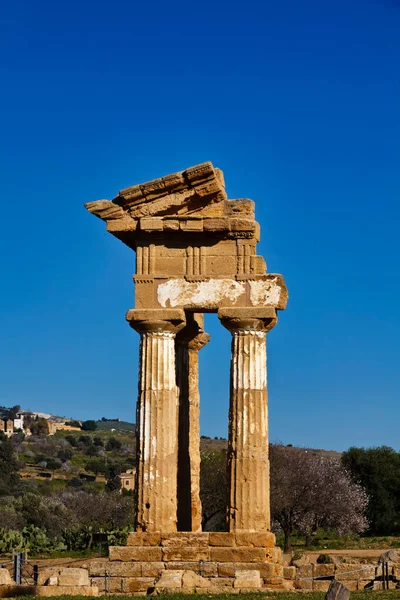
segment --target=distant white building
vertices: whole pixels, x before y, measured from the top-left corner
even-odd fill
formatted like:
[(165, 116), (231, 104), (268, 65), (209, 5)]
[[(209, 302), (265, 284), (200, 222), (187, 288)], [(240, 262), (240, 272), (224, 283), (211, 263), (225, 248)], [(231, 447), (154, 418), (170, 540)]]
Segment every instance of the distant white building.
[(16, 416), (18, 417), (13, 421), (14, 425), (14, 430), (20, 429), (23, 430), (24, 416), (24, 415), (20, 413)]

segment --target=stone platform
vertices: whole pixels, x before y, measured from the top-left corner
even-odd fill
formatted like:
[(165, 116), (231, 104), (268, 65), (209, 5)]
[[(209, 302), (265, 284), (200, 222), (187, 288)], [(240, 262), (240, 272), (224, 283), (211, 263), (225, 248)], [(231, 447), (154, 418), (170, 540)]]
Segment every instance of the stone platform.
[(185, 532), (164, 534), (158, 533), (137, 533), (129, 534), (126, 546), (110, 547), (109, 551), (110, 561), (106, 563), (98, 561), (90, 565), (91, 583), (103, 591), (114, 593), (126, 593), (176, 590), (180, 589), (216, 593), (224, 591), (265, 590), (294, 589), (295, 569), (283, 567), (281, 550), (275, 546), (275, 535), (269, 532), (251, 533), (203, 532), (199, 533)]

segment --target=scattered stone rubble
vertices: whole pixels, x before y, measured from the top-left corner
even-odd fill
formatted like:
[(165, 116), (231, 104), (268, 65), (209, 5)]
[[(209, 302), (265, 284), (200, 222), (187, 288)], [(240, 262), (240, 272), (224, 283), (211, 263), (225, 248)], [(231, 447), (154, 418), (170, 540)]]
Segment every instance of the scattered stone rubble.
[(92, 584), (89, 578), (89, 571), (84, 568), (67, 568), (47, 567), (39, 571), (38, 585), (18, 585), (11, 579), (11, 575), (7, 569), (0, 569), (0, 598), (14, 597), (18, 596), (29, 595), (45, 597), (58, 596), (98, 596), (99, 590), (96, 586)]

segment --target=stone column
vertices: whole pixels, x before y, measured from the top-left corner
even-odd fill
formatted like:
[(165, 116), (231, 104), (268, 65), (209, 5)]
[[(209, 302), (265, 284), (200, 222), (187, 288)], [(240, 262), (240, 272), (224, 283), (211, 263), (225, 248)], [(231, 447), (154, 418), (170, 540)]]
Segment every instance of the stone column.
[(268, 408), (266, 358), (266, 334), (276, 323), (277, 318), (275, 308), (220, 309), (218, 315), (223, 325), (232, 332), (232, 336), (228, 460), (228, 498), (227, 515), (229, 531), (248, 531), (261, 532), (270, 530), (270, 496), (268, 442)]
[(175, 361), (175, 335), (184, 324), (185, 318), (183, 309), (168, 309), (166, 310), (128, 310), (127, 319), (133, 328), (141, 334), (139, 380), (138, 384), (139, 390), (136, 415), (136, 430), (137, 456), (135, 498), (136, 506), (136, 531), (151, 531), (174, 532), (177, 528), (177, 475), (178, 453), (178, 390), (176, 384)]
[(203, 315), (199, 313), (188, 313), (185, 327), (178, 334), (176, 339), (177, 383), (179, 390), (179, 439), (178, 462), (178, 531), (201, 531), (202, 513), (200, 497), (200, 442), (199, 405), (200, 401), (198, 371), (198, 352), (209, 341), (210, 337), (203, 329), (204, 321)]

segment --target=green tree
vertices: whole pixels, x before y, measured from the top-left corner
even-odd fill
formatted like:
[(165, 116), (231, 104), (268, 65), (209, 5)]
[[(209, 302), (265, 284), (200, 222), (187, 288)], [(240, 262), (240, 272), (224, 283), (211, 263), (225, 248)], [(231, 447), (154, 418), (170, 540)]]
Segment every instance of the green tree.
[(49, 429), (48, 422), (46, 419), (42, 418), (37, 418), (39, 419), (36, 419), (31, 423), (30, 428), (32, 435), (42, 436), (49, 435)]
[(121, 480), (119, 476), (121, 472), (121, 466), (115, 463), (108, 466), (106, 473), (106, 478), (107, 480), (105, 488), (106, 491), (109, 492), (119, 491), (121, 488)]
[(18, 469), (19, 467), (17, 457), (10, 440), (0, 431), (0, 494), (3, 495), (9, 494), (12, 489), (19, 483), (19, 477)]
[(369, 502), (366, 515), (369, 521), (369, 530), (371, 534), (386, 535), (400, 533), (400, 453), (386, 446), (371, 448), (362, 448), (352, 447), (342, 455), (342, 463), (356, 481), (364, 487), (369, 497)]
[(81, 428), (85, 431), (94, 431), (98, 428), (97, 427), (96, 421), (92, 420), (88, 420), (83, 422)]
[(110, 437), (108, 441), (107, 440), (106, 449), (108, 451), (117, 450), (121, 449), (122, 445), (121, 441), (114, 437)]
[(20, 405), (16, 405), (14, 406), (8, 410), (7, 417), (8, 419), (13, 420), (17, 418), (17, 414), (19, 413), (21, 409)]
[(226, 451), (217, 452), (210, 451), (202, 453), (201, 458), (200, 483), (200, 493), (202, 505), (202, 522), (203, 530), (223, 530), (225, 526), (226, 498), (226, 476), (227, 456)]
[(101, 473), (103, 474), (107, 472), (107, 467), (105, 461), (101, 459), (92, 459), (86, 463), (85, 467), (85, 471), (94, 473), (97, 477), (98, 473)]

